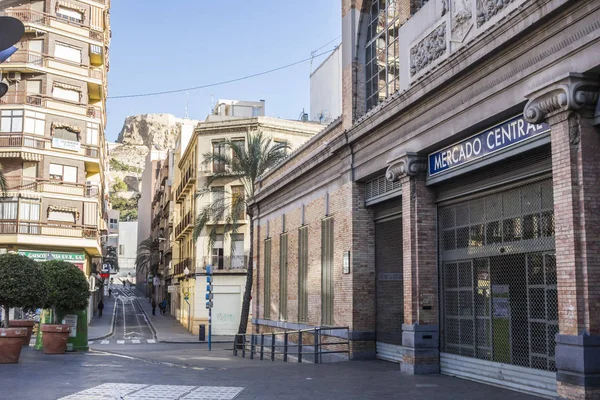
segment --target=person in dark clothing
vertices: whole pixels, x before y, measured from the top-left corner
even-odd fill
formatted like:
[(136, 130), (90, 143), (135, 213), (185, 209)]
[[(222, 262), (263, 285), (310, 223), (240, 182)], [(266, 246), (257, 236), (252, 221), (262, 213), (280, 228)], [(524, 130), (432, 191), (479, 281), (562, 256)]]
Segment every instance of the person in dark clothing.
[(102, 317), (103, 309), (104, 309), (104, 305), (102, 301), (103, 300), (101, 300), (98, 305), (99, 318), (100, 317)]
[(156, 301), (154, 300), (152, 300), (152, 315), (157, 315), (155, 314), (156, 306)]

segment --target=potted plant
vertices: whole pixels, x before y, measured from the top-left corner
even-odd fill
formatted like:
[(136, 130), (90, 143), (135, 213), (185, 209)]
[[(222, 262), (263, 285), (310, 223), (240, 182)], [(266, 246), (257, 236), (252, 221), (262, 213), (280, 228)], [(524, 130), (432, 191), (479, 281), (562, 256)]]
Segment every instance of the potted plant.
[(45, 324), (41, 326), (43, 349), (45, 354), (62, 354), (66, 351), (70, 330), (70, 325), (59, 323), (64, 315), (71, 311), (78, 311), (87, 308), (89, 299), (89, 286), (84, 274), (78, 267), (68, 262), (54, 260), (43, 263), (43, 273), (46, 285), (48, 289), (44, 308), (52, 308), (52, 318), (53, 324)]
[(46, 289), (39, 264), (27, 257), (16, 254), (1, 254), (0, 259), (0, 304), (4, 310), (3, 326), (0, 330), (0, 363), (16, 363), (19, 359), (22, 346), (29, 343), (32, 328), (14, 326), (9, 319), (9, 309), (16, 307), (35, 308), (41, 306), (45, 300)]

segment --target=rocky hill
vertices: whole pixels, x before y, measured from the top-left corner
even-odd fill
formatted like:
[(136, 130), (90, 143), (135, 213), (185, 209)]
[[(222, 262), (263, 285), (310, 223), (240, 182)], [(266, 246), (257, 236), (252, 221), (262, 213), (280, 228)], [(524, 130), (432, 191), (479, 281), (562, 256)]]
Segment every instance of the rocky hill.
[(181, 120), (170, 114), (141, 114), (143, 115), (130, 116), (126, 118), (116, 143), (109, 143), (109, 162), (107, 178), (109, 183), (109, 191), (112, 207), (121, 211), (121, 220), (137, 220), (137, 203), (141, 189), (141, 175), (143, 171), (146, 156), (151, 146), (161, 149), (174, 148), (175, 140), (181, 129)]

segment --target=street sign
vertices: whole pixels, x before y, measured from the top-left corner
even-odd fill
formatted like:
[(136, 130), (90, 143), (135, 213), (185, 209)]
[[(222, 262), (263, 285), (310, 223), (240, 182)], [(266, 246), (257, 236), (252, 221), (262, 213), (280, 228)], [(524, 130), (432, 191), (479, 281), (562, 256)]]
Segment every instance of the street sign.
[(189, 298), (189, 292), (184, 292), (184, 297)]
[(208, 283), (212, 283), (213, 281), (213, 277), (211, 276), (206, 276), (206, 282)]
[(213, 300), (213, 294), (212, 292), (210, 293), (206, 293), (205, 298), (207, 300)]
[(177, 286), (173, 285), (169, 285), (168, 288), (168, 293), (173, 293), (177, 292)]
[(212, 275), (213, 271), (212, 265), (208, 265), (204, 268), (206, 269), (206, 274), (208, 275)]
[(206, 304), (206, 309), (211, 309), (213, 306), (213, 302), (211, 301), (207, 301)]
[(207, 292), (211, 292), (212, 290), (212, 285), (210, 284), (206, 286), (206, 290)]

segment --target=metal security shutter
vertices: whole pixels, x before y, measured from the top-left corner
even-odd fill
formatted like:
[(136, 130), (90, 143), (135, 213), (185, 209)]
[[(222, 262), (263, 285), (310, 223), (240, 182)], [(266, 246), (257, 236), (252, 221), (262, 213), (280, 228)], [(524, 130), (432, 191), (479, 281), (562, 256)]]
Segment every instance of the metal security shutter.
[(265, 254), (264, 263), (264, 319), (271, 319), (271, 239), (265, 240), (264, 249)]
[(322, 310), (322, 325), (334, 325), (334, 287), (333, 264), (334, 238), (334, 223), (333, 218), (330, 217), (322, 220), (321, 233), (322, 237), (321, 248), (322, 290), (321, 294)]
[(442, 373), (480, 381), (545, 396), (556, 396), (555, 361), (555, 336), (558, 331), (558, 315), (554, 229), (553, 185), (549, 178), (491, 192), (440, 204), (438, 211), (440, 271), (440, 347), (441, 351), (440, 364)]
[(376, 283), (376, 306), (377, 358), (395, 362), (401, 362), (402, 326), (404, 319), (403, 284), (403, 258), (402, 225), (401, 215), (397, 214), (375, 221), (375, 261)]
[(287, 291), (288, 259), (287, 255), (288, 245), (288, 237), (286, 233), (280, 235), (280, 258), (279, 262), (280, 270), (280, 279), (279, 286), (280, 290), (279, 297), (279, 320), (287, 320), (287, 300), (288, 296)]
[(304, 226), (298, 229), (298, 322), (306, 322), (308, 317), (308, 288), (307, 284), (308, 274), (308, 226)]
[(545, 174), (547, 175), (551, 174), (552, 167), (551, 162), (551, 151), (549, 146), (545, 146), (532, 151), (513, 157), (506, 159), (503, 163), (494, 165), (490, 167), (467, 174), (459, 176), (447, 182), (443, 182), (436, 186), (437, 199), (439, 202), (446, 201), (469, 195), (475, 195), (479, 192), (492, 190), (499, 187), (501, 191), (506, 186), (516, 183), (520, 183), (528, 179), (535, 179)]

